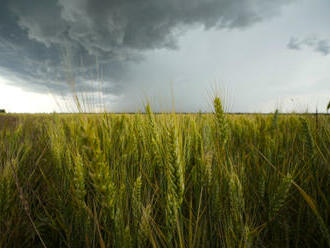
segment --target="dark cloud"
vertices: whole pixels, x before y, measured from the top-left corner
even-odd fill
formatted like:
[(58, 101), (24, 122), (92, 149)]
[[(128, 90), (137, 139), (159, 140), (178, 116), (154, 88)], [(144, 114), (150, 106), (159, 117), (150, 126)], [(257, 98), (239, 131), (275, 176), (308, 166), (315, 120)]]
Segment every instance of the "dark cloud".
[(313, 50), (324, 55), (326, 55), (330, 54), (330, 40), (325, 39), (321, 39), (314, 37), (310, 38), (306, 38), (301, 40), (295, 37), (292, 37), (289, 42), (287, 46), (290, 49), (296, 50), (300, 50), (304, 47), (309, 47), (313, 48)]
[[(68, 77), (75, 77), (80, 84), (97, 71), (96, 64), (102, 67), (102, 76), (106, 83), (105, 89), (109, 92), (118, 93), (122, 87), (123, 83), (129, 81), (129, 66), (140, 60), (143, 51), (164, 48), (173, 49), (177, 48), (177, 37), (193, 26), (203, 26), (207, 28), (245, 28), (263, 20), (270, 18), (278, 14), (283, 6), (292, 0), (174, 0), (36, 0), (32, 2), (24, 0), (3, 0), (0, 12), (0, 66), (18, 77), (23, 78), (22, 82), (27, 82), (26, 87), (32, 90), (40, 90), (45, 86), (56, 91), (66, 90), (63, 82)], [(319, 50), (325, 53), (329, 52), (328, 44), (319, 43)]]
[(301, 48), (301, 44), (299, 40), (300, 39), (295, 38), (297, 37), (292, 37), (287, 45), (288, 48), (294, 50), (300, 50)]
[(330, 54), (330, 40), (318, 40), (317, 43), (316, 47), (315, 45), (315, 50), (323, 54), (323, 55), (327, 55)]

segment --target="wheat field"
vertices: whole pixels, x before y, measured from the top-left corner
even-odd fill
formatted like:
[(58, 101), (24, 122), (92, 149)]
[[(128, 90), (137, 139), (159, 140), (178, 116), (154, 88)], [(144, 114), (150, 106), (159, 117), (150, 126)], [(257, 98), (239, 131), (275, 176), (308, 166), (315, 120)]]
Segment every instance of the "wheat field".
[(330, 115), (282, 115), (277, 112), (271, 115), (231, 115), (224, 113), (220, 98), (214, 98), (214, 114), (154, 114), (148, 104), (145, 114), (78, 114), (18, 115), (4, 114), (0, 116), (0, 247), (297, 247), (330, 247)]

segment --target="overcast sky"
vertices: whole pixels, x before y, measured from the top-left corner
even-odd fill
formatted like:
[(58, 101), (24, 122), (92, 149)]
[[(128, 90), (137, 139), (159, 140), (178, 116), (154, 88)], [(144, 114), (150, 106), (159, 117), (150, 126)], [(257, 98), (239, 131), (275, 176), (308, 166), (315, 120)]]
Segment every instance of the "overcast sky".
[(156, 110), (167, 110), (172, 103), (171, 90), (174, 94), (176, 111), (196, 111), (209, 109), (210, 92), (215, 92), (214, 88), (225, 98), (228, 110), (234, 112), (268, 112), (278, 108), (282, 111), (324, 111), (330, 97), (330, 1), (326, 0), (36, 0), (32, 3), (24, 0), (2, 0), (0, 11), (0, 107), (12, 112), (37, 112), (70, 111), (69, 103), (63, 103), (61, 99), (72, 96), (72, 88), (86, 99), (101, 99), (109, 111), (135, 111), (141, 108), (141, 102), (149, 99)]

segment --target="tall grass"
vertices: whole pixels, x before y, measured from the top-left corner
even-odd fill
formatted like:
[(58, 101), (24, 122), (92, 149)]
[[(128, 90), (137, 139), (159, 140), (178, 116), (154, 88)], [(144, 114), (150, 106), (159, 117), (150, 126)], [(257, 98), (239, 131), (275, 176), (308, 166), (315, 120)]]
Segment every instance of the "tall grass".
[(274, 116), (265, 115), (231, 116), (225, 114), (220, 98), (214, 98), (214, 114), (153, 114), (150, 106), (146, 105), (146, 114), (124, 115), (106, 114), (90, 115), (78, 114), (74, 115), (14, 116), (16, 125), (0, 125), (0, 247), (330, 247), (329, 225), (330, 221), (330, 123), (328, 115), (319, 116), (317, 129), (313, 116), (281, 115), (276, 112)]

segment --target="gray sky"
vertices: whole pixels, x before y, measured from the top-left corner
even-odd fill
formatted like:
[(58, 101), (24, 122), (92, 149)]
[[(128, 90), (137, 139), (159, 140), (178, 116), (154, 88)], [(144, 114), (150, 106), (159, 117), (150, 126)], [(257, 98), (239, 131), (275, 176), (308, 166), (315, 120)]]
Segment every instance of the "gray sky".
[(242, 112), (273, 111), (276, 107), (283, 111), (313, 111), (317, 108), (323, 112), (330, 97), (330, 2), (326, 0), (144, 0), (36, 0), (33, 5), (25, 0), (4, 0), (0, 13), (0, 107), (15, 112), (47, 112), (65, 110), (67, 105), (59, 109), (54, 102), (61, 102), (62, 96), (70, 96), (72, 90), (69, 82), (75, 80), (75, 90), (84, 96), (92, 96), (96, 99), (100, 99), (98, 91), (101, 87), (107, 109), (114, 111), (135, 111), (141, 108), (141, 101), (150, 100), (156, 110), (169, 110), (171, 103), (171, 90), (174, 94), (176, 111), (209, 110), (210, 92), (215, 88), (225, 98), (229, 110)]

